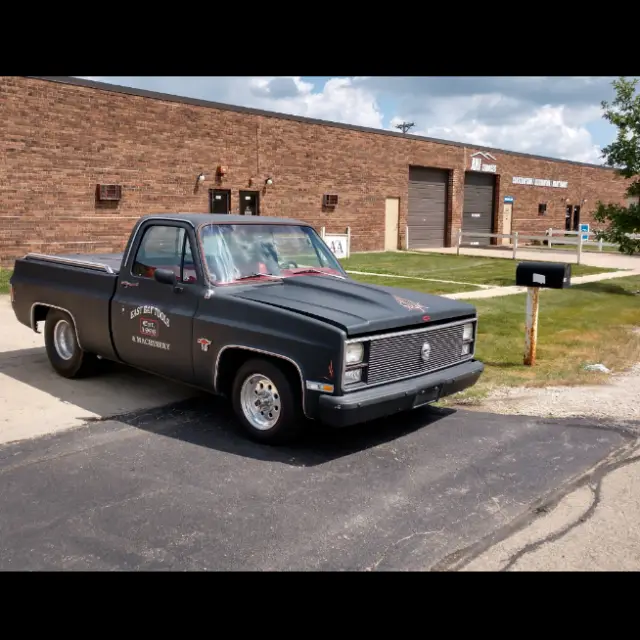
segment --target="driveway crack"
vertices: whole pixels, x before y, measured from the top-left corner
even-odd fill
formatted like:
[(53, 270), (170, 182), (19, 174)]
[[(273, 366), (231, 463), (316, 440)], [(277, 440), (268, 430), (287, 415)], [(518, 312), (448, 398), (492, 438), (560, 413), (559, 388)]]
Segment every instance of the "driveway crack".
[(604, 479), (613, 472), (621, 468), (640, 462), (640, 455), (617, 461), (608, 466), (602, 468), (593, 474), (595, 482), (588, 482), (587, 485), (592, 492), (593, 498), (590, 505), (579, 518), (556, 532), (534, 542), (528, 544), (510, 556), (507, 562), (500, 570), (500, 572), (506, 572), (513, 568), (518, 561), (526, 555), (536, 550), (546, 544), (558, 541), (574, 529), (579, 526), (585, 523), (592, 518), (601, 502), (602, 496), (602, 488)]
[[(593, 494), (593, 502), (578, 519), (562, 529), (539, 540), (528, 544), (510, 556), (499, 571), (507, 571), (525, 555), (545, 544), (557, 540), (579, 525), (591, 518), (601, 500), (601, 489), (604, 478), (613, 471), (636, 462), (640, 461), (640, 455), (633, 455), (639, 450), (640, 438), (633, 439), (613, 452), (589, 471), (573, 479), (557, 490), (500, 530), (469, 546), (452, 552), (430, 568), (429, 571), (459, 571), (495, 546), (531, 525), (534, 521), (554, 509), (562, 499), (577, 489), (588, 486)], [(575, 424), (570, 426), (595, 429), (602, 428), (595, 425), (583, 425)]]

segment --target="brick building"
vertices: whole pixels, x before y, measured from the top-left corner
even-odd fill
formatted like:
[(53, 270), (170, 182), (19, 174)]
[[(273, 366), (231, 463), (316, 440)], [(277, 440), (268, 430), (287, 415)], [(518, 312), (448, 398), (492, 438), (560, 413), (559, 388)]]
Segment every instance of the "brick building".
[[(0, 264), (6, 266), (29, 250), (53, 253), (120, 251), (138, 215), (153, 212), (202, 212), (214, 210), (297, 217), (336, 233), (351, 227), (353, 251), (448, 246), (455, 242), (458, 229), (482, 233), (537, 232), (592, 221), (591, 214), (597, 200), (625, 203), (625, 183), (609, 168), (333, 123), (90, 82), (72, 78), (0, 77)], [(481, 244), (489, 241), (478, 237), (470, 240)]]

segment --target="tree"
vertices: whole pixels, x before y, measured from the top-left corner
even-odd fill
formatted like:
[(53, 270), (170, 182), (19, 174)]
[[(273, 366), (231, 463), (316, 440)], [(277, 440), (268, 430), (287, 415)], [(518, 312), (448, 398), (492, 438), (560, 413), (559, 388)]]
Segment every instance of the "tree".
[(636, 95), (637, 79), (629, 80), (622, 77), (612, 83), (616, 94), (612, 104), (603, 101), (604, 118), (618, 129), (616, 140), (602, 150), (607, 165), (614, 168), (619, 175), (631, 181), (626, 193), (629, 205), (605, 204), (599, 201), (593, 218), (598, 222), (608, 224), (606, 228), (598, 233), (598, 238), (619, 245), (620, 251), (629, 255), (640, 252), (640, 236), (636, 239), (629, 238), (629, 234), (640, 234), (640, 206), (637, 201), (640, 194), (640, 95)]

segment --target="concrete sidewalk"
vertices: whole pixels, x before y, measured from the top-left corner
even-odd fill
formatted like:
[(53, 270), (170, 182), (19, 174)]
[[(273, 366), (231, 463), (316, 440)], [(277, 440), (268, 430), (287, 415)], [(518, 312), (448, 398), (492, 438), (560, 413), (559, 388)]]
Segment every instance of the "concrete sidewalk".
[(16, 320), (8, 296), (0, 294), (0, 415), (0, 444), (55, 432), (80, 425), (89, 420), (131, 411), (155, 407), (197, 395), (193, 389), (128, 368), (115, 365), (104, 374), (84, 380), (68, 380), (57, 375), (50, 366), (45, 352), (43, 334), (36, 334)]
[[(498, 297), (518, 294), (527, 292), (525, 287), (511, 286), (505, 287), (492, 287), (476, 291), (464, 292), (443, 295), (443, 297), (454, 299), (474, 299)], [(571, 284), (576, 285), (613, 279), (632, 276), (636, 275), (640, 275), (640, 268), (633, 270), (618, 271), (599, 274), (594, 274), (576, 277), (571, 279)]]
[[(583, 252), (580, 264), (604, 268), (640, 270), (640, 256), (626, 256), (618, 253), (602, 252)], [(518, 249), (515, 262), (524, 261), (546, 261), (576, 264), (577, 260), (576, 253), (569, 251), (556, 251), (546, 249), (536, 250)], [(481, 249), (462, 247), (459, 255), (511, 259), (511, 249), (491, 248)], [(423, 249), (410, 250), (413, 252), (455, 255), (457, 250), (455, 246), (451, 248)]]

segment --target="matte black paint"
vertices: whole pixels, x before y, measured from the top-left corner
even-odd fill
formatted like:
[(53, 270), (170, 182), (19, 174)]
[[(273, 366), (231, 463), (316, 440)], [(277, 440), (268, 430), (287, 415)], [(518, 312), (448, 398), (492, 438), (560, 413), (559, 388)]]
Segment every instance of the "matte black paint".
[(319, 400), (319, 413), (323, 422), (337, 427), (348, 426), (361, 422), (389, 416), (402, 411), (407, 411), (419, 405), (437, 401), (441, 397), (453, 394), (475, 384), (483, 371), (483, 364), (476, 361), (470, 361), (419, 377), (388, 384), (384, 386), (384, 394), (381, 398), (379, 387), (365, 389), (342, 396), (321, 396)]
[[(396, 330), (400, 328), (414, 328), (425, 325), (424, 316), (429, 316), (429, 323), (475, 316), (475, 308), (468, 304), (454, 301), (441, 297), (393, 287), (363, 284), (351, 279), (342, 280), (330, 277), (298, 276), (269, 286), (252, 287), (237, 294), (240, 298), (261, 302), (266, 305), (293, 310), (310, 317), (321, 319), (343, 329), (351, 337), (383, 331)], [(395, 300), (394, 295), (420, 304), (424, 310), (408, 310)]]
[[(527, 261), (518, 264), (516, 270), (516, 285), (519, 286), (544, 288), (561, 289), (571, 287), (571, 263), (558, 263)], [(545, 280), (544, 284), (534, 281), (534, 274), (544, 276)]]
[[(123, 254), (63, 256), (95, 265), (105, 265), (112, 273), (28, 256), (17, 260), (11, 282), (15, 293), (14, 310), (18, 321), (35, 329), (49, 306), (69, 311), (75, 322), (79, 343), (85, 351), (215, 392), (221, 392), (219, 371), (225, 366), (225, 357), (236, 347), (274, 355), (290, 362), (299, 375), (305, 415), (339, 425), (361, 421), (358, 416), (379, 415), (406, 407), (408, 397), (430, 385), (437, 386), (437, 394), (444, 395), (474, 384), (484, 366), (474, 361), (405, 383), (380, 386), (373, 391), (380, 407), (375, 411), (348, 410), (349, 418), (336, 417), (335, 405), (345, 398), (358, 409), (356, 396), (369, 393), (365, 390), (342, 395), (341, 374), (346, 339), (476, 317), (473, 305), (394, 287), (368, 285), (331, 276), (303, 275), (283, 279), (212, 287), (206, 279), (196, 231), (203, 224), (266, 224), (264, 219), (233, 215), (169, 214), (142, 217), (134, 228)], [(133, 275), (131, 268), (137, 249), (147, 227), (156, 224), (179, 226), (186, 230), (196, 263), (198, 283), (173, 286)], [(318, 392), (305, 390), (305, 380), (334, 384), (334, 402)], [(141, 317), (147, 318), (143, 337), (171, 345), (168, 350), (135, 343), (142, 330)], [(169, 326), (152, 314), (131, 315), (138, 306), (156, 306), (170, 321)], [(296, 220), (269, 217), (268, 224), (308, 225)], [(401, 387), (404, 400), (398, 406), (394, 395)], [(408, 300), (421, 306), (411, 311), (404, 306)]]

